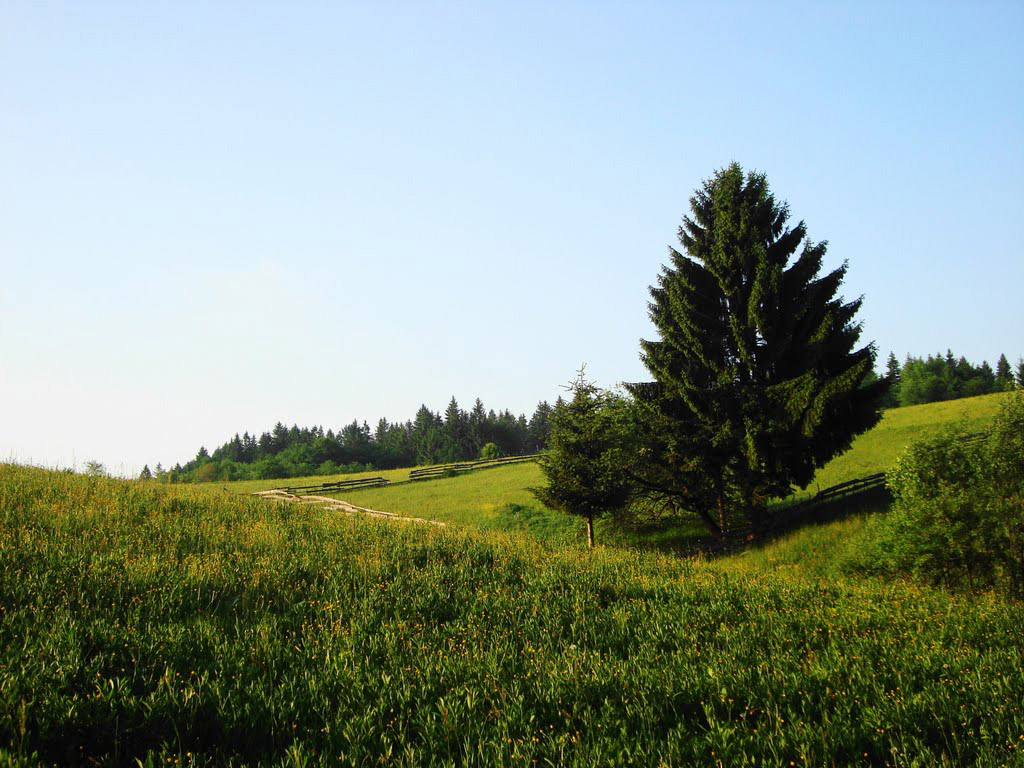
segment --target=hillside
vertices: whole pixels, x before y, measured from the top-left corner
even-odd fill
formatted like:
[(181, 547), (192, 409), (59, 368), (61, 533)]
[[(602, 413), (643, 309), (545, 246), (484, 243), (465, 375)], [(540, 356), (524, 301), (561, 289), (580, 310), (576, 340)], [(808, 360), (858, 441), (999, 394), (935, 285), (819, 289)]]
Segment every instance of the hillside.
[(369, 521), (200, 488), (158, 486), (0, 465), (0, 761), (97, 764), (375, 764), (382, 758), (396, 765), (983, 765), (1014, 763), (1024, 730), (1024, 680), (1019, 673), (1024, 641), (1017, 610), (987, 597), (965, 599), (914, 586), (806, 577), (797, 569), (767, 572), (610, 549), (589, 553), (548, 549), (525, 537)]
[[(447, 479), (346, 492), (342, 498), (360, 506), (481, 528), (524, 529), (537, 531), (544, 538), (577, 537), (582, 529), (575, 520), (544, 510), (527, 490), (542, 483), (544, 478), (538, 467), (531, 463), (489, 470)], [(811, 495), (818, 489), (888, 469), (906, 446), (915, 439), (934, 434), (951, 423), (962, 419), (970, 430), (981, 430), (994, 416), (1003, 394), (996, 394), (967, 399), (887, 410), (875, 428), (856, 439), (850, 450), (823, 467), (805, 491), (798, 492), (796, 498)], [(684, 523), (665, 530), (630, 534), (609, 531), (607, 525), (599, 528), (603, 540), (612, 535), (623, 543), (678, 542), (704, 534), (700, 525)], [(326, 478), (306, 478), (284, 481), (257, 481), (225, 485), (232, 491), (260, 490), (279, 485), (323, 482)], [(407, 479), (408, 469), (379, 473), (397, 484)], [(352, 474), (337, 479), (360, 477)], [(515, 505), (528, 508), (515, 510)]]
[(881, 421), (875, 428), (858, 437), (848, 451), (832, 461), (819, 471), (805, 493), (812, 494), (818, 487), (823, 488), (867, 475), (888, 470), (903, 450), (914, 440), (932, 436), (951, 424), (962, 421), (968, 431), (981, 431), (992, 420), (1006, 394), (1000, 393), (955, 400), (885, 410)]

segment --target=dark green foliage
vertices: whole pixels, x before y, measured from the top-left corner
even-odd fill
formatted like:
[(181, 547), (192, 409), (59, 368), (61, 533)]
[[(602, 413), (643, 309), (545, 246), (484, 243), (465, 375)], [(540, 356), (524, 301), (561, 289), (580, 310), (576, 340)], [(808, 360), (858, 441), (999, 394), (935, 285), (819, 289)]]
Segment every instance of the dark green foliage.
[(660, 338), (642, 342), (642, 358), (655, 381), (630, 385), (650, 439), (638, 471), (646, 490), (700, 516), (712, 530), (724, 527), (727, 507), (740, 508), (756, 522), (768, 498), (789, 495), (792, 485), (807, 486), (816, 470), (850, 446), (852, 438), (876, 424), (886, 381), (862, 386), (872, 370), (875, 354), (872, 345), (857, 348), (861, 325), (854, 320), (862, 301), (845, 302), (837, 295), (847, 266), (820, 275), (827, 245), (807, 240), (804, 222), (788, 228), (789, 207), (776, 201), (763, 174), (746, 174), (734, 163), (705, 183), (691, 199), (691, 212), (678, 232), (685, 254), (670, 248), (670, 262), (651, 291), (650, 315)]
[(971, 589), (997, 588), (1017, 597), (1024, 597), (1024, 394), (1009, 395), (997, 415), (987, 441), (966, 441), (963, 429), (953, 427), (934, 439), (917, 442), (903, 455), (889, 475), (889, 484), (896, 500), (878, 538), (879, 568), (907, 572), (938, 585)]
[(901, 377), (901, 367), (894, 353), (891, 351), (887, 360), (885, 378), (888, 388), (882, 399), (882, 405), (885, 407), (897, 407), (899, 404), (899, 389)]
[(152, 479), (153, 475), (147, 464), (145, 465), (140, 473), (139, 478), (141, 480), (147, 480)]
[(277, 423), (273, 429), (257, 438), (246, 433), (241, 437), (236, 433), (230, 441), (209, 453), (202, 447), (194, 459), (174, 471), (176, 482), (278, 478), (355, 472), (376, 468), (382, 469), (463, 461), (477, 459), (484, 444), (494, 443), (503, 457), (543, 451), (547, 446), (549, 404), (541, 402), (530, 421), (507, 410), (498, 414), (486, 411), (478, 398), (470, 414), (462, 411), (453, 396), (443, 416), (421, 405), (414, 421), (390, 423), (382, 417), (372, 432), (367, 422), (351, 421), (336, 434), (321, 427), (303, 428)]
[(549, 443), (551, 406), (545, 401), (541, 401), (528, 424), (528, 441), (527, 448), (528, 452), (539, 452), (546, 449)]
[(1004, 382), (1008, 381), (1012, 383), (1013, 379), (1012, 370), (1005, 354), (1001, 354), (997, 362), (995, 373), (997, 379)]
[(550, 450), (538, 460), (547, 481), (546, 487), (530, 490), (547, 507), (583, 517), (587, 521), (588, 544), (593, 547), (593, 524), (595, 518), (618, 511), (625, 506), (631, 497), (632, 485), (624, 470), (623, 430), (626, 405), (622, 399), (600, 389), (585, 380), (582, 371), (571, 386), (572, 400), (556, 407), (550, 415)]
[(1003, 377), (994, 371), (986, 361), (975, 367), (963, 356), (956, 358), (950, 350), (945, 354), (929, 355), (925, 358), (908, 356), (899, 372), (898, 383), (894, 391), (896, 403), (901, 406), (916, 405), (1007, 391), (1013, 388), (1013, 378), (1004, 354), (1000, 359), (1002, 363), (996, 368), (1005, 369)]

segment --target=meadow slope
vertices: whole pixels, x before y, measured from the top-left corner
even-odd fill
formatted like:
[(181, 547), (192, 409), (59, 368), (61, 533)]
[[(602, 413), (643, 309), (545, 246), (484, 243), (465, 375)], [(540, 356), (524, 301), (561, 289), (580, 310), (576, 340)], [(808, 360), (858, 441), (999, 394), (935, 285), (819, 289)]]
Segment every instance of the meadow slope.
[(529, 537), (374, 522), (205, 489), (174, 488), (0, 465), (0, 762), (129, 765), (379, 765), (1019, 765), (1024, 739), (1024, 634), (1018, 609), (985, 596), (967, 599), (916, 586), (809, 576), (800, 569), (748, 569), (606, 548), (593, 553), (548, 549)]
[[(344, 492), (343, 499), (361, 506), (479, 528), (531, 531), (539, 538), (578, 545), (584, 540), (585, 532), (580, 521), (546, 509), (529, 493), (529, 488), (543, 484), (544, 478), (537, 464), (529, 463), (493, 469), (447, 479)], [(823, 467), (809, 486), (793, 495), (794, 501), (812, 495), (819, 489), (889, 469), (900, 454), (913, 440), (933, 435), (952, 423), (962, 422), (968, 431), (982, 430), (992, 420), (1004, 395), (998, 394), (884, 411), (880, 424), (855, 440), (850, 450)], [(666, 526), (639, 531), (619, 530), (603, 521), (598, 521), (598, 540), (620, 544), (671, 548), (684, 546), (707, 533), (698, 522), (685, 520)]]

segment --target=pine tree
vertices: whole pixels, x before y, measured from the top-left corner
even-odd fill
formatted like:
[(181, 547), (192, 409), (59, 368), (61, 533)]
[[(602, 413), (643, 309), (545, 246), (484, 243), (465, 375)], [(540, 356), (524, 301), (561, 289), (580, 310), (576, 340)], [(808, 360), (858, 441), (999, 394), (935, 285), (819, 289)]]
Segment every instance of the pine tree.
[(469, 427), (468, 418), (465, 412), (461, 410), (453, 395), (446, 409), (444, 419), (444, 428), (448, 438), (454, 449), (455, 459), (466, 459), (475, 458), (476, 452), (472, 443)]
[(886, 373), (884, 379), (886, 381), (888, 388), (883, 398), (883, 405), (886, 407), (897, 407), (899, 404), (899, 388), (901, 376), (901, 367), (894, 353), (890, 352), (886, 366)]
[(900, 376), (901, 367), (894, 353), (892, 351), (887, 359), (886, 374), (886, 378), (890, 380), (893, 384), (898, 384)]
[(154, 476), (146, 463), (140, 473), (139, 478), (141, 480), (149, 480)]
[(477, 456), (484, 445), (490, 441), (487, 422), (487, 414), (483, 404), (480, 398), (476, 398), (474, 405), (468, 416), (468, 425), (471, 444), (474, 456)]
[(527, 451), (532, 452), (537, 452), (547, 449), (550, 431), (550, 422), (551, 406), (545, 401), (540, 401), (528, 424), (528, 442)]
[(766, 500), (791, 494), (792, 485), (807, 486), (816, 469), (849, 447), (854, 437), (877, 423), (884, 380), (862, 387), (875, 361), (874, 345), (856, 348), (862, 328), (854, 319), (862, 301), (845, 302), (837, 295), (847, 266), (820, 275), (827, 244), (809, 242), (804, 222), (788, 228), (789, 206), (775, 201), (764, 174), (746, 174), (734, 163), (705, 183), (690, 200), (692, 217), (685, 217), (678, 234), (686, 254), (670, 249), (671, 262), (651, 289), (650, 315), (660, 338), (642, 342), (642, 359), (655, 381), (629, 385), (651, 438), (637, 475), (649, 491), (700, 515), (713, 531), (726, 527), (729, 507), (740, 510), (755, 522), (762, 522)]
[(530, 489), (532, 493), (548, 507), (583, 517), (587, 525), (588, 547), (594, 547), (594, 518), (621, 510), (628, 503), (632, 490), (631, 482), (623, 469), (621, 416), (625, 411), (624, 403), (585, 380), (582, 369), (571, 387), (573, 397), (569, 402), (557, 406), (551, 414), (550, 452), (541, 457), (539, 463), (547, 481), (547, 487)]
[(1010, 365), (1005, 354), (1001, 354), (997, 362), (995, 372), (997, 387), (1004, 391), (1008, 391), (1012, 389), (1014, 385), (1014, 376)]
[(983, 361), (981, 365), (977, 369), (979, 377), (983, 380), (983, 391), (977, 394), (987, 394), (992, 392), (995, 381), (995, 374), (990, 365), (987, 361)]

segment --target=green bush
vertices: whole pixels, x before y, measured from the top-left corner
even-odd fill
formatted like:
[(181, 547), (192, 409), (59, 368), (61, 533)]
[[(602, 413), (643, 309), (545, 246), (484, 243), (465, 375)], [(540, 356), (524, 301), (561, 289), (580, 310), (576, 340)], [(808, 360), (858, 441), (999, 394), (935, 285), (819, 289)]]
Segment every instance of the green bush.
[(891, 513), (884, 522), (875, 543), (879, 569), (903, 571), (937, 585), (974, 590), (994, 588), (1018, 597), (1024, 596), (1024, 393), (1007, 398), (995, 419), (991, 434), (982, 442), (966, 442), (963, 428), (951, 428), (939, 436), (911, 445), (888, 475), (895, 502)]
[(501, 452), (499, 447), (493, 442), (489, 442), (482, 446), (480, 453), (480, 459), (496, 459), (501, 457)]

